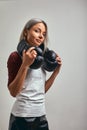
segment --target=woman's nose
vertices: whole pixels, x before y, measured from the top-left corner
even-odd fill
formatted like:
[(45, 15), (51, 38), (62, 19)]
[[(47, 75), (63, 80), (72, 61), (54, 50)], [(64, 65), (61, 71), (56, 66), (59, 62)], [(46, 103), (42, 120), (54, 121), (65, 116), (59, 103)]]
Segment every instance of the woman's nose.
[(39, 38), (42, 39), (43, 37), (42, 33), (41, 35), (40, 33)]

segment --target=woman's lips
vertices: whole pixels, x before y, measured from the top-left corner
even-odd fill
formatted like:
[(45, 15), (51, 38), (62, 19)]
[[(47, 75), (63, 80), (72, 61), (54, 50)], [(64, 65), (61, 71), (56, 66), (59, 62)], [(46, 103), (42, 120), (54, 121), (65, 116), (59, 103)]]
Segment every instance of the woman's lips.
[(41, 43), (41, 40), (37, 39), (35, 40), (40, 43)]

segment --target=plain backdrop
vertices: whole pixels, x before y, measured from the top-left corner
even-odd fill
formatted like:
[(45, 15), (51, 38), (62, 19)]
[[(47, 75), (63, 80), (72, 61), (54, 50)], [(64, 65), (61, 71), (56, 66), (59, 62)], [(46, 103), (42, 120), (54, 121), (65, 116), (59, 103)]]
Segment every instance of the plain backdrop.
[[(7, 60), (9, 56), (9, 54), (13, 51), (15, 51), (18, 43), (20, 34), (25, 24), (29, 19), (34, 18), (39, 18), (44, 19), (48, 26), (49, 40), (49, 42), (48, 47), (58, 53), (62, 59), (63, 64), (60, 72), (51, 88), (46, 95), (46, 109), (50, 130), (87, 130), (87, 81), (86, 77), (87, 73), (87, 57), (86, 59), (87, 41), (87, 0), (0, 0), (0, 130), (8, 130), (8, 126), (9, 118), (12, 106), (15, 100), (15, 98), (11, 97), (8, 90), (7, 85), (8, 78), (7, 67)], [(48, 73), (48, 78), (49, 76), (52, 73)]]

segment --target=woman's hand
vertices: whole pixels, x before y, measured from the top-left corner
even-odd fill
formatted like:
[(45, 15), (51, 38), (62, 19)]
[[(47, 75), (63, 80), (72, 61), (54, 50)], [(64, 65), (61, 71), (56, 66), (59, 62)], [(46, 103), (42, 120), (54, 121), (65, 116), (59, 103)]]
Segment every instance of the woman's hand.
[(58, 63), (58, 67), (57, 68), (59, 67), (60, 68), (62, 64), (62, 60), (61, 60), (60, 56), (57, 55), (56, 59)]
[(56, 59), (58, 63), (58, 65), (54, 71), (54, 72), (58, 72), (58, 74), (60, 70), (62, 65), (62, 61), (59, 55), (57, 55)]
[(23, 62), (22, 62), (24, 65), (29, 67), (34, 61), (37, 55), (37, 53), (34, 49), (36, 48), (34, 47), (29, 48), (26, 52), (24, 49), (23, 54)]

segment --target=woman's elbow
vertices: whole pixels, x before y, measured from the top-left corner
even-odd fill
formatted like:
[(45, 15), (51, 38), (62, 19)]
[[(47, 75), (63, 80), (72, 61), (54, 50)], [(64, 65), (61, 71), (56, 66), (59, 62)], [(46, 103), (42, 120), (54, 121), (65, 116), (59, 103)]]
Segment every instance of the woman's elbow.
[(12, 97), (16, 97), (17, 95), (11, 88), (9, 84), (8, 88), (9, 92)]
[(12, 93), (10, 90), (10, 95), (15, 98), (17, 95), (18, 94)]

